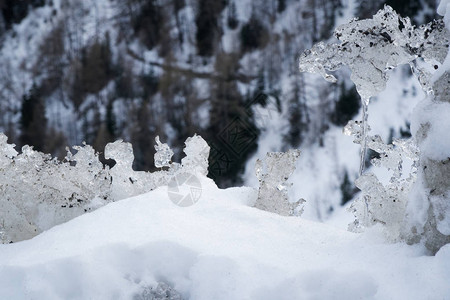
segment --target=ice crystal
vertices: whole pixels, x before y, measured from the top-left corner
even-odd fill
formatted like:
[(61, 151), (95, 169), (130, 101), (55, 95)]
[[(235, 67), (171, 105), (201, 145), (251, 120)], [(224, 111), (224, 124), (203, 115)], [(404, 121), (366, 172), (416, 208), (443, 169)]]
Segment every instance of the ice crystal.
[[(383, 185), (374, 174), (369, 172), (358, 178), (355, 183), (358, 188), (362, 190), (362, 199), (359, 199), (353, 203), (350, 209), (353, 211), (356, 217), (356, 221), (350, 225), (350, 230), (354, 231), (358, 231), (362, 228), (371, 226), (379, 222), (384, 225), (386, 235), (389, 239), (394, 241), (400, 238), (402, 226), (402, 220), (404, 220), (406, 204), (408, 199), (409, 185), (411, 183), (405, 181), (401, 184), (395, 184), (391, 183), (386, 186)], [(361, 209), (361, 206), (365, 206), (365, 209)]]
[(361, 176), (363, 172), (364, 168), (364, 163), (366, 154), (367, 146), (367, 135), (370, 130), (370, 127), (367, 122), (367, 105), (363, 103), (363, 121), (356, 121), (350, 120), (344, 128), (343, 131), (344, 135), (353, 136), (354, 138), (353, 142), (361, 145), (360, 156), (360, 163), (359, 176)]
[[(415, 141), (413, 138), (406, 140), (394, 140), (392, 144), (385, 144), (379, 135), (367, 137), (367, 147), (378, 153), (380, 157), (371, 159), (372, 164), (378, 167), (383, 167), (393, 172), (388, 184), (383, 185), (377, 177), (372, 173), (367, 173), (363, 174), (356, 180), (355, 184), (362, 192), (362, 196), (353, 203), (350, 209), (354, 214), (356, 218), (355, 222), (349, 225), (349, 229), (353, 231), (360, 231), (362, 228), (371, 226), (378, 223), (385, 225), (387, 235), (390, 239), (395, 240), (399, 238), (401, 233), (402, 223), (406, 213), (406, 208), (409, 193), (417, 177), (417, 167), (419, 156), (419, 151)], [(355, 141), (362, 143), (360, 138), (361, 130), (352, 120), (346, 127), (347, 132), (355, 136)], [(402, 173), (403, 167), (406, 162), (405, 159), (408, 159), (410, 163), (410, 170), (407, 177)]]
[(151, 173), (149, 172), (134, 171), (132, 167), (134, 158), (132, 145), (121, 140), (108, 144), (105, 148), (105, 158), (115, 160), (115, 165), (110, 169), (99, 161), (98, 155), (92, 147), (85, 144), (73, 147), (74, 153), (67, 149), (67, 154), (64, 160), (60, 161), (47, 154), (36, 151), (31, 146), (24, 146), (20, 154), (15, 151), (13, 145), (7, 143), (7, 137), (0, 132), (0, 209), (2, 213), (0, 217), (0, 242), (5, 243), (11, 241), (18, 241), (30, 238), (41, 232), (91, 210), (102, 206), (109, 202), (144, 193), (167, 184), (172, 178), (181, 172), (193, 174), (198, 171), (202, 174), (207, 174), (209, 147), (201, 137), (195, 136), (186, 140), (185, 156), (181, 164), (169, 162), (173, 153), (167, 144), (163, 144), (157, 139), (155, 159), (158, 165), (167, 169)]
[(339, 26), (334, 33), (341, 43), (328, 45), (320, 42), (302, 54), (299, 60), (299, 70), (303, 71), (321, 74), (327, 81), (336, 82), (334, 76), (326, 73), (327, 70), (334, 71), (346, 64), (351, 70), (351, 77), (361, 98), (363, 110), (363, 119), (361, 125), (361, 140), (360, 167), (359, 174), (362, 175), (364, 166), (364, 160), (366, 152), (366, 138), (368, 131), (367, 123), (368, 115), (368, 105), (371, 97), (376, 95), (385, 89), (389, 75), (388, 71), (402, 64), (410, 64), (414, 74), (418, 77), (423, 89), (429, 93), (433, 91), (431, 80), (432, 73), (429, 69), (437, 69), (444, 60), (447, 54), (449, 41), (449, 33), (442, 20), (434, 21), (415, 29), (409, 18), (401, 18), (390, 6), (386, 6), (370, 19), (363, 20), (353, 19), (347, 24)]
[(103, 167), (94, 151), (91, 147), (79, 147), (76, 155), (69, 153), (65, 162), (61, 162), (50, 156), (34, 150), (29, 146), (24, 146), (21, 153), (16, 155), (12, 145), (6, 144), (6, 140), (3, 136), (1, 149), (2, 165), (0, 169), (0, 208), (2, 212), (2, 227), (9, 240), (16, 241), (29, 238), (44, 230), (68, 220), (81, 214), (90, 209), (90, 201), (96, 197), (103, 199), (107, 198), (109, 194), (109, 180), (107, 172)]
[(123, 140), (118, 140), (113, 143), (108, 143), (105, 148), (105, 159), (113, 159), (118, 167), (126, 171), (132, 170), (132, 166), (134, 159), (133, 149), (131, 143), (123, 142)]
[(8, 240), (5, 229), (4, 221), (3, 220), (0, 224), (0, 244), (4, 244), (8, 242)]
[(104, 167), (100, 161), (98, 155), (91, 146), (84, 144), (81, 146), (74, 146), (73, 149), (77, 151), (74, 155), (68, 150), (65, 160), (75, 165), (65, 164), (57, 164), (56, 160), (54, 164), (58, 165), (57, 169), (60, 170), (61, 176), (71, 183), (75, 187), (70, 189), (66, 189), (62, 186), (56, 187), (60, 190), (72, 194), (68, 197), (76, 198), (79, 203), (88, 201), (98, 197), (101, 199), (107, 199), (110, 195), (110, 187), (111, 177), (109, 173), (109, 169)]
[(141, 294), (133, 296), (133, 300), (181, 300), (183, 299), (180, 293), (167, 284), (163, 282), (159, 282), (157, 286), (155, 287), (145, 287), (141, 293)]
[(201, 136), (195, 135), (193, 137), (189, 137), (185, 142), (185, 147), (183, 151), (187, 155), (181, 161), (182, 167), (185, 172), (198, 172), (201, 174), (206, 176), (208, 172), (208, 160), (210, 149), (209, 145), (206, 142)]
[(105, 148), (105, 158), (115, 160), (116, 164), (110, 171), (112, 178), (112, 199), (117, 200), (151, 191), (159, 186), (167, 185), (171, 178), (180, 172), (189, 173), (194, 173), (198, 172), (201, 174), (206, 175), (208, 171), (208, 167), (209, 145), (199, 136), (195, 135), (186, 139), (184, 151), (186, 155), (181, 161), (181, 165), (178, 163), (172, 163), (171, 159), (173, 152), (168, 145), (160, 142), (159, 137), (155, 139), (157, 144), (155, 147), (156, 151), (155, 158), (155, 167), (168, 167), (168, 169), (150, 173), (151, 172), (133, 171), (132, 166), (134, 158), (132, 145), (119, 140), (113, 143), (109, 143)]
[(15, 144), (8, 144), (7, 141), (8, 140), (7, 136), (0, 132), (0, 168), (6, 165), (10, 164), (12, 158), (13, 158), (18, 154), (16, 150), (14, 148)]
[[(417, 28), (411, 24), (409, 18), (401, 18), (390, 6), (386, 6), (370, 19), (362, 20), (355, 19), (337, 28), (334, 33), (340, 43), (327, 45), (321, 42), (317, 44), (310, 50), (306, 50), (299, 58), (299, 70), (321, 74), (327, 81), (336, 82), (334, 77), (326, 71), (334, 71), (347, 64), (351, 71), (351, 79), (355, 84), (362, 101), (363, 115), (362, 121), (350, 121), (344, 129), (344, 133), (354, 137), (354, 142), (361, 145), (359, 177), (355, 183), (362, 191), (362, 197), (352, 204), (351, 210), (355, 213), (356, 219), (352, 227), (353, 231), (381, 222), (392, 239), (398, 239), (407, 214), (406, 209), (411, 200), (408, 196), (418, 175), (419, 155), (418, 146), (427, 134), (425, 129), (430, 127), (429, 121), (423, 123), (424, 130), (416, 132), (418, 139), (402, 140), (395, 140), (392, 145), (385, 145), (380, 137), (367, 135), (370, 129), (367, 123), (369, 102), (371, 97), (375, 96), (385, 88), (390, 70), (401, 64), (409, 64), (413, 72), (428, 95), (436, 100), (448, 101), (450, 93), (448, 87), (450, 76), (447, 72), (436, 81), (432, 78), (447, 57), (450, 35), (442, 20), (435, 20)], [(363, 174), (365, 155), (367, 147), (379, 153), (379, 157), (371, 161), (373, 165), (386, 168), (393, 172), (388, 184), (382, 184), (373, 173)], [(440, 176), (438, 180), (434, 180), (435, 176), (428, 176), (426, 185), (433, 185), (433, 189), (426, 187), (432, 191), (436, 191), (438, 186), (449, 186), (440, 182), (444, 176)], [(445, 163), (441, 162), (433, 163), (423, 157), (421, 162), (434, 166), (433, 172), (439, 172)], [(411, 161), (409, 176), (404, 176), (403, 171), (405, 157)], [(431, 241), (437, 237), (435, 225), (431, 225)], [(439, 220), (434, 220), (432, 214), (428, 213), (431, 221), (425, 224), (439, 224)], [(429, 168), (425, 165), (422, 172), (425, 179)], [(431, 194), (420, 201), (434, 201)], [(421, 207), (416, 214), (426, 215)], [(439, 206), (432, 202), (432, 208)], [(418, 232), (418, 225), (413, 231)], [(440, 216), (435, 211), (434, 216)]]
[(412, 63), (415, 71), (420, 73), (421, 82), (426, 90), (429, 83), (429, 74), (424, 67), (417, 63), (413, 63), (417, 58), (422, 58), (427, 62), (434, 64), (435, 61), (442, 63), (448, 51), (449, 34), (442, 21), (434, 21), (415, 29), (409, 18), (401, 18), (390, 6), (386, 6), (370, 19), (362, 20), (354, 19), (347, 24), (341, 25), (335, 30), (334, 34), (342, 43), (328, 45), (320, 42), (302, 54), (299, 61), (299, 70), (303, 71), (321, 74), (327, 81), (336, 82), (334, 76), (327, 74), (325, 70), (334, 71), (346, 64), (352, 71), (351, 80), (355, 83), (358, 93), (366, 102), (373, 96), (384, 90), (388, 79), (388, 70), (392, 69), (401, 64)]
[(112, 177), (112, 184), (111, 188), (112, 198), (115, 200), (119, 200), (147, 192), (155, 188), (154, 184), (148, 176), (146, 176), (145, 172), (137, 172), (133, 170), (132, 166), (134, 159), (133, 149), (131, 144), (119, 140), (115, 142), (107, 144), (105, 148), (105, 158), (114, 160), (116, 164), (111, 168), (110, 173)]
[(169, 167), (171, 162), (171, 159), (174, 153), (173, 152), (168, 145), (168, 144), (160, 142), (159, 136), (158, 135), (155, 139), (156, 143), (158, 143), (154, 146), (156, 151), (156, 152), (154, 156), (154, 162), (156, 167), (159, 168), (165, 167)]
[(295, 164), (300, 155), (300, 150), (290, 150), (287, 152), (267, 152), (264, 162), (258, 159), (255, 166), (255, 172), (260, 184), (258, 192), (258, 197), (255, 206), (260, 209), (286, 216), (295, 214), (300, 215), (304, 209), (301, 206), (305, 200), (301, 199), (294, 202), (289, 202), (288, 195), (288, 189), (293, 183), (287, 183), (287, 181), (295, 169)]

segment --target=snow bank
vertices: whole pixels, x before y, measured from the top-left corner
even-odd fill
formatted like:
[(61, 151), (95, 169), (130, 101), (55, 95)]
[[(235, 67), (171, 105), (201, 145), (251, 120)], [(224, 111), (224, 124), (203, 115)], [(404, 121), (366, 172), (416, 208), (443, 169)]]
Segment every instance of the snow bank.
[(218, 189), (212, 181), (204, 177), (199, 177), (202, 189), (201, 197), (195, 205), (183, 208), (171, 203), (166, 187), (161, 187), (149, 193), (113, 203), (54, 228), (30, 240), (8, 245), (0, 245), (0, 299), (131, 299), (159, 282), (166, 283), (181, 294), (184, 299), (427, 299), (446, 299), (450, 294), (450, 244), (444, 247), (433, 257), (423, 256), (420, 248), (397, 244), (386, 244), (378, 229), (374, 228), (362, 235), (336, 229), (327, 225), (292, 217), (283, 217), (253, 208), (257, 191), (249, 188)]

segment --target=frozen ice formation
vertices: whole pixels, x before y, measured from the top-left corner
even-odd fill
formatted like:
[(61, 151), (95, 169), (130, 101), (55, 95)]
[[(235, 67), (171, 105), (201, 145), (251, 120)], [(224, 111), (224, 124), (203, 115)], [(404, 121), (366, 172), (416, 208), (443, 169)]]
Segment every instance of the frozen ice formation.
[(160, 142), (159, 136), (158, 135), (155, 139), (156, 143), (155, 148), (156, 152), (154, 156), (154, 163), (157, 168), (168, 167), (170, 166), (171, 160), (174, 153), (173, 152), (168, 145), (168, 144)]
[(429, 85), (430, 74), (422, 64), (415, 62), (422, 59), (431, 64), (442, 63), (447, 55), (449, 40), (449, 35), (442, 20), (435, 20), (416, 29), (412, 24), (409, 18), (401, 18), (390, 6), (386, 6), (370, 19), (363, 20), (353, 19), (349, 23), (339, 26), (334, 33), (335, 37), (342, 42), (338, 44), (327, 44), (320, 42), (302, 54), (299, 60), (299, 70), (305, 72), (318, 73), (331, 83), (336, 81), (333, 75), (327, 74), (326, 70), (334, 71), (346, 64), (352, 71), (351, 79), (355, 84), (358, 92), (364, 101), (368, 101), (373, 96), (384, 90), (388, 77), (387, 71), (394, 68), (400, 64), (409, 64), (419, 76), (420, 81), (426, 90), (430, 90)]
[(260, 184), (258, 192), (258, 196), (255, 207), (263, 210), (276, 213), (284, 216), (295, 215), (301, 215), (303, 208), (301, 206), (305, 200), (301, 199), (294, 202), (289, 202), (288, 195), (288, 189), (293, 183), (287, 183), (287, 181), (295, 169), (295, 164), (300, 155), (300, 150), (290, 150), (287, 152), (268, 152), (264, 160), (257, 159), (255, 167), (255, 172)]
[(31, 146), (24, 146), (20, 154), (14, 149), (14, 145), (7, 143), (7, 137), (0, 132), (0, 212), (0, 243), (14, 242), (30, 238), (43, 231), (110, 202), (119, 200), (150, 191), (160, 186), (166, 185), (179, 172), (207, 175), (209, 147), (201, 137), (196, 135), (186, 140), (185, 155), (181, 164), (170, 162), (173, 152), (167, 144), (161, 143), (157, 136), (156, 141), (155, 165), (163, 170), (152, 172), (134, 171), (132, 167), (134, 158), (132, 145), (121, 140), (105, 145), (105, 158), (114, 160), (115, 164), (111, 169), (101, 163), (95, 150), (90, 145), (74, 146), (75, 154), (67, 149), (67, 155), (63, 161), (59, 161), (49, 155), (36, 151)]
[(208, 162), (210, 147), (202, 137), (198, 135), (195, 135), (186, 139), (185, 144), (184, 152), (186, 155), (181, 161), (182, 168), (186, 171), (191, 172), (198, 172), (201, 174), (206, 176), (208, 172)]
[[(412, 25), (409, 18), (401, 18), (390, 6), (386, 6), (371, 19), (363, 20), (355, 19), (337, 28), (334, 34), (341, 43), (328, 45), (319, 43), (302, 54), (299, 61), (299, 70), (321, 74), (327, 81), (336, 82), (335, 78), (326, 72), (336, 70), (346, 64), (352, 72), (351, 79), (355, 84), (363, 105), (363, 121), (350, 121), (344, 129), (344, 133), (353, 136), (355, 143), (361, 144), (360, 167), (360, 176), (355, 183), (362, 191), (362, 197), (353, 203), (351, 209), (355, 214), (357, 220), (350, 226), (354, 231), (378, 223), (384, 224), (388, 236), (394, 240), (401, 238), (411, 243), (416, 243), (423, 240), (426, 246), (432, 253), (436, 253), (443, 245), (450, 242), (450, 223), (448, 199), (450, 192), (450, 159), (448, 137), (448, 117), (442, 117), (448, 109), (450, 95), (448, 62), (444, 61), (448, 55), (450, 34), (443, 20), (435, 20), (418, 28)], [(414, 139), (406, 140), (395, 140), (392, 145), (385, 145), (379, 136), (368, 136), (369, 128), (367, 121), (367, 114), (370, 98), (385, 89), (389, 71), (400, 64), (409, 64), (413, 73), (418, 79), (428, 98), (416, 107), (411, 127)], [(363, 174), (364, 159), (367, 147), (375, 151), (381, 156), (372, 160), (372, 165), (384, 167), (393, 172), (389, 182), (384, 184), (372, 173)], [(411, 161), (409, 174), (404, 177), (403, 170), (405, 158)]]

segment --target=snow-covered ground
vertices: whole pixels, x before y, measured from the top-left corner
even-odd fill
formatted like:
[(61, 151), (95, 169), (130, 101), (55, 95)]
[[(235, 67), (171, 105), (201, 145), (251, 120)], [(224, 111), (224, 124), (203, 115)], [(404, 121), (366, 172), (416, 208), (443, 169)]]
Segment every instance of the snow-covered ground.
[(161, 187), (149, 193), (113, 203), (54, 228), (30, 240), (8, 245), (0, 245), (0, 299), (134, 299), (153, 299), (142, 297), (143, 293), (161, 282), (166, 283), (181, 294), (184, 299), (426, 299), (450, 299), (450, 245), (446, 245), (433, 257), (425, 255), (420, 246), (386, 243), (377, 228), (362, 234), (351, 233), (336, 227), (295, 217), (283, 217), (253, 208), (256, 194), (252, 188), (233, 188), (220, 191), (210, 179), (199, 176), (202, 192), (199, 201), (190, 207), (179, 207), (171, 202), (166, 187)]

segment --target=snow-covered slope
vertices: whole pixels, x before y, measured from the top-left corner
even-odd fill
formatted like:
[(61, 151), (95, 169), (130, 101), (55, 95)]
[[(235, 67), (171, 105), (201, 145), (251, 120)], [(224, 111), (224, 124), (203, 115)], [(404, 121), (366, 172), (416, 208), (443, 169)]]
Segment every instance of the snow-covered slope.
[(198, 202), (190, 207), (177, 207), (170, 200), (165, 186), (147, 194), (113, 203), (54, 228), (30, 240), (8, 245), (0, 245), (0, 299), (133, 299), (143, 299), (143, 293), (163, 281), (180, 293), (184, 299), (427, 299), (450, 299), (450, 245), (445, 246), (433, 257), (424, 256), (420, 247), (401, 244), (386, 244), (375, 228), (363, 235), (348, 232), (331, 226), (294, 217), (282, 217), (252, 208), (256, 192), (249, 188), (218, 189), (211, 180), (201, 177), (202, 194)]

